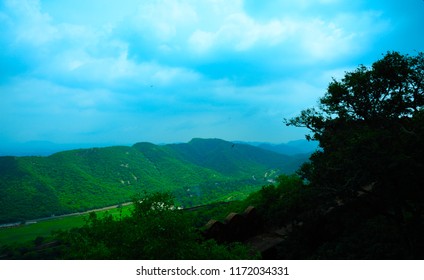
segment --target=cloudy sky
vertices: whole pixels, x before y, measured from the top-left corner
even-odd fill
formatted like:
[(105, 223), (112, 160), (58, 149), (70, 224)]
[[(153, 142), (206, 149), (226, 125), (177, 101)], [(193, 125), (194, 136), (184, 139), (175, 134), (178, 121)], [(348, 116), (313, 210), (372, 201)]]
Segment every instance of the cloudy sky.
[(0, 0), (0, 144), (5, 143), (47, 140), (58, 143), (103, 143), (130, 144), (140, 141), (163, 143), (186, 141), (196, 137), (251, 141), (282, 142), (303, 138), (306, 131), (285, 126), (281, 120), (297, 115), (301, 110), (315, 105), (319, 97), (323, 95), (332, 77), (342, 78), (344, 71), (352, 70), (360, 64), (369, 65), (388, 51), (394, 50), (413, 55), (424, 50), (424, 1), (420, 0), (348, 0), (276, 0), (272, 1), (238, 0)]

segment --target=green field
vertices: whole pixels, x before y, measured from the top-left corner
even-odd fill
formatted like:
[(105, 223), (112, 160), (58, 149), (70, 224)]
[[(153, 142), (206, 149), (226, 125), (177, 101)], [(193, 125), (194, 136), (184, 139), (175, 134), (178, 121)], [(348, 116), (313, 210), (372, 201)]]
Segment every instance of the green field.
[[(84, 225), (89, 213), (83, 213), (85, 214), (65, 216), (39, 221), (38, 222), (20, 226), (7, 228), (0, 228), (0, 247), (4, 245), (10, 245), (14, 243), (19, 243), (19, 244), (31, 241), (38, 237), (48, 237), (56, 231), (63, 230), (67, 230)], [(209, 203), (235, 201), (239, 201), (244, 199), (251, 193), (260, 189), (258, 186), (244, 186), (238, 190), (230, 192), (221, 196), (215, 201), (209, 201)], [(96, 211), (98, 215), (110, 214), (117, 218), (121, 215), (125, 216), (130, 214), (132, 209), (132, 205), (125, 205), (120, 208), (112, 208), (112, 209)], [(205, 217), (200, 221), (206, 223), (210, 217)]]
[[(61, 230), (68, 230), (75, 227), (79, 227), (85, 224), (85, 222), (89, 214), (85, 213), (80, 215), (61, 217), (46, 220), (31, 224), (8, 228), (0, 228), (0, 246), (31, 241), (38, 237), (49, 237), (53, 232)], [(99, 215), (111, 214), (115, 217), (119, 217), (119, 215), (129, 215), (133, 205), (128, 205), (120, 208), (115, 208), (107, 210), (97, 211), (95, 212)]]

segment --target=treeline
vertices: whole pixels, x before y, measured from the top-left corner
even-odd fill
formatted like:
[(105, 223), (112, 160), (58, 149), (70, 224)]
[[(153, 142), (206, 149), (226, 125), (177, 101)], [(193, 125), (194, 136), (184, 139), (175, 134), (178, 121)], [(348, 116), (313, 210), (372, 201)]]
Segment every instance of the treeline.
[(130, 215), (113, 216), (109, 214), (98, 216), (92, 211), (84, 226), (66, 231), (61, 231), (48, 238), (37, 237), (32, 243), (9, 245), (0, 248), (0, 257), (10, 259), (143, 259), (254, 259), (260, 256), (242, 243), (219, 244), (215, 241), (204, 239), (199, 228), (195, 225), (197, 214), (176, 209), (174, 198), (168, 193), (151, 193), (134, 198), (134, 206)]

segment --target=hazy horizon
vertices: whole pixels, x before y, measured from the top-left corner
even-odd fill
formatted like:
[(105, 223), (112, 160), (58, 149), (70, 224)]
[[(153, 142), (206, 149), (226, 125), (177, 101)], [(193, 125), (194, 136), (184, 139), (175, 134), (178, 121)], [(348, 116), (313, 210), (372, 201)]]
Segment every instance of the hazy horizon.
[[(148, 142), (157, 145), (179, 144), (184, 143), (188, 143), (192, 140), (186, 141), (171, 142), (165, 143), (166, 142), (159, 143), (144, 141), (137, 141), (133, 143), (57, 143), (49, 141), (30, 141), (24, 142), (4, 143), (0, 143), (0, 156), (48, 156), (55, 153), (63, 151), (79, 149), (99, 148), (117, 146), (131, 146), (137, 143)], [(306, 139), (297, 139), (284, 142), (268, 142), (252, 141), (230, 140), (217, 138), (200, 138), (202, 139), (216, 139), (223, 140), (228, 142), (248, 144), (253, 146), (261, 144), (278, 145), (288, 145), (302, 141), (306, 143), (304, 146), (308, 144)], [(199, 139), (200, 137), (194, 137), (193, 139)]]

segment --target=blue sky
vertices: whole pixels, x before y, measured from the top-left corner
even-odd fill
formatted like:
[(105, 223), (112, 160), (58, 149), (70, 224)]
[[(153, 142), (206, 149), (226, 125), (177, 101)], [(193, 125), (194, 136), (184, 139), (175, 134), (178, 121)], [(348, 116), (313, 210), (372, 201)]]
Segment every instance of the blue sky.
[(282, 120), (296, 115), (303, 109), (316, 105), (332, 78), (341, 78), (345, 71), (353, 70), (360, 64), (369, 65), (388, 51), (394, 50), (413, 55), (424, 48), (424, 0), (387, 1), (303, 0), (290, 1), (166, 0), (1, 0), (0, 8), (0, 143), (35, 141), (49, 141), (59, 143), (104, 143), (129, 144), (141, 141), (160, 143), (187, 141), (194, 137), (219, 138), (230, 140), (281, 142), (303, 138), (306, 130), (284, 126)]

